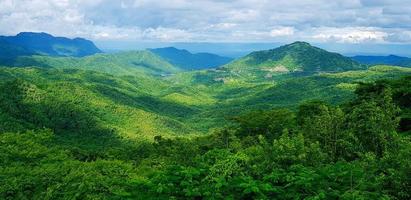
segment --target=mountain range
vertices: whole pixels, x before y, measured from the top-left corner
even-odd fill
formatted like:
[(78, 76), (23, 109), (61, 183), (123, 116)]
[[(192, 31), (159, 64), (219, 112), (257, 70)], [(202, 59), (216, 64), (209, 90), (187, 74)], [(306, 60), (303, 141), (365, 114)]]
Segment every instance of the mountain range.
[(81, 57), (91, 55), (98, 53), (102, 53), (102, 51), (95, 46), (93, 42), (82, 38), (77, 38), (71, 39), (63, 37), (55, 37), (49, 34), (45, 33), (22, 32), (14, 36), (0, 36), (0, 49), (1, 57), (6, 58), (29, 55), (37, 55), (60, 56), (66, 56)]
[(197, 53), (193, 54), (188, 51), (183, 49), (179, 49), (172, 47), (163, 48), (149, 49), (154, 53), (162, 57), (169, 62), (174, 65), (186, 70), (198, 70), (202, 69), (213, 68), (226, 64), (232, 60), (232, 58), (224, 57), (215, 54), (207, 53)]
[[(168, 62), (181, 70), (198, 70), (212, 68), (216, 68), (222, 66), (230, 68), (243, 68), (240, 66), (247, 66), (247, 70), (251, 70), (251, 68), (260, 68), (269, 71), (338, 71), (364, 68), (364, 65), (374, 65), (381, 64), (401, 66), (407, 67), (411, 66), (411, 58), (393, 55), (385, 56), (364, 56), (360, 55), (349, 58), (336, 53), (328, 52), (322, 49), (312, 46), (308, 43), (304, 42), (296, 42), (291, 44), (286, 45), (273, 49), (253, 52), (232, 62), (232, 58), (225, 57), (209, 53), (192, 53), (186, 50), (172, 47), (148, 49)], [(0, 61), (7, 64), (11, 64), (18, 56), (28, 56), (37, 55), (54, 56), (81, 57), (93, 55), (102, 52), (93, 42), (82, 38), (77, 38), (71, 39), (63, 37), (56, 37), (46, 33), (22, 32), (14, 36), (0, 36)]]
[[(193, 54), (187, 51), (174, 48), (166, 48), (114, 53), (101, 53), (80, 57), (61, 55), (51, 52), (53, 56), (36, 54), (31, 56), (29, 52), (15, 58), (12, 65), (2, 64), (7, 66), (24, 67), (20, 70), (3, 71), (9, 79), (15, 76), (10, 74), (24, 74), (28, 81), (35, 80), (40, 77), (44, 82), (50, 82), (47, 78), (66, 80), (74, 80), (87, 86), (77, 85), (90, 95), (107, 95), (116, 102), (121, 100), (122, 104), (144, 110), (149, 113), (154, 112), (158, 115), (163, 115), (187, 128), (182, 132), (206, 132), (211, 128), (224, 123), (223, 117), (238, 112), (239, 107), (244, 106), (248, 109), (284, 105), (295, 105), (307, 98), (321, 97), (332, 102), (341, 101), (334, 94), (349, 96), (350, 90), (353, 85), (322, 76), (317, 76), (318, 73), (334, 73), (352, 71), (356, 74), (367, 73), (376, 78), (382, 75), (382, 67), (364, 72), (366, 66), (336, 53), (329, 52), (311, 45), (305, 42), (296, 42), (275, 49), (253, 52), (243, 57), (233, 60), (216, 55), (203, 53), (199, 54)], [(38, 40), (21, 46), (27, 47), (14, 49), (8, 46), (0, 46), (11, 56), (16, 50), (26, 53), (25, 49), (35, 49)], [(18, 37), (29, 35), (33, 37), (60, 38), (59, 40), (70, 41), (70, 39), (50, 36), (46, 34), (33, 34), (21, 33)], [(408, 73), (405, 69), (387, 68), (397, 74)], [(39, 75), (33, 76), (29, 73), (33, 66), (40, 69), (33, 70)], [(309, 96), (302, 95), (292, 96), (296, 93), (309, 94)], [(105, 111), (110, 115), (117, 115), (112, 111)], [(68, 73), (63, 76), (59, 77), (57, 73)], [(90, 42), (89, 48), (93, 49), (94, 45)], [(315, 79), (327, 79), (327, 81), (319, 81)], [(166, 110), (163, 112), (159, 111), (158, 107)], [(307, 83), (304, 87), (299, 83)], [(218, 61), (211, 61), (214, 57)], [(165, 132), (179, 132), (174, 130)], [(181, 108), (176, 110), (172, 107)], [(126, 135), (130, 134), (127, 129)], [(55, 75), (48, 75), (49, 72)], [(277, 93), (282, 90), (282, 94)], [(202, 122), (198, 123), (201, 118)]]
[(382, 64), (400, 66), (407, 67), (411, 67), (411, 58), (398, 56), (394, 55), (384, 56), (363, 56), (359, 55), (359, 56), (350, 57), (354, 60), (360, 63), (370, 65), (375, 65)]

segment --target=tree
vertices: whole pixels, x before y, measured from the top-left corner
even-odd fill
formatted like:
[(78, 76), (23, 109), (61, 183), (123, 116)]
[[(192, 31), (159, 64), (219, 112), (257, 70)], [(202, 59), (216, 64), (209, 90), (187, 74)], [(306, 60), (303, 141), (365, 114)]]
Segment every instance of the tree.
[(331, 156), (333, 160), (336, 160), (339, 155), (343, 146), (340, 141), (343, 140), (347, 137), (343, 131), (344, 116), (344, 112), (338, 107), (333, 107), (323, 102), (319, 101), (311, 101), (313, 102), (308, 102), (301, 105), (299, 107), (297, 115), (297, 122), (301, 132), (303, 133), (306, 139), (312, 142), (318, 141), (323, 149)]
[(234, 120), (238, 125), (237, 135), (241, 137), (263, 135), (267, 138), (268, 141), (272, 141), (273, 139), (278, 138), (282, 134), (284, 130), (291, 131), (295, 130), (295, 114), (287, 109), (275, 109), (270, 111), (259, 111), (251, 112), (241, 116), (234, 118)]
[(358, 140), (360, 148), (359, 151), (366, 152), (372, 152), (380, 158), (392, 141), (399, 123), (398, 115), (400, 110), (393, 102), (392, 97), (392, 92), (391, 88), (385, 85), (365, 85), (360, 87), (356, 92), (358, 96), (353, 102), (349, 108), (349, 112), (347, 116), (347, 127), (349, 131), (353, 133)]

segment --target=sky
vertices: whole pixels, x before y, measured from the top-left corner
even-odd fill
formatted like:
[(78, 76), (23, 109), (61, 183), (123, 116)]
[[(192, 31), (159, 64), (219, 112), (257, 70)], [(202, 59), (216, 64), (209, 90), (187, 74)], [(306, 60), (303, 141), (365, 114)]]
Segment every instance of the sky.
[(336, 48), (340, 50), (349, 47), (357, 47), (360, 43), (370, 47), (363, 50), (368, 52), (378, 46), (386, 46), (392, 48), (408, 46), (405, 51), (411, 50), (411, 0), (234, 0), (85, 0), (0, 0), (0, 35), (14, 35), (22, 31), (45, 32), (55, 35), (70, 37), (83, 37), (92, 40), (105, 47), (121, 48), (131, 44), (147, 44), (216, 43), (287, 43), (299, 40)]

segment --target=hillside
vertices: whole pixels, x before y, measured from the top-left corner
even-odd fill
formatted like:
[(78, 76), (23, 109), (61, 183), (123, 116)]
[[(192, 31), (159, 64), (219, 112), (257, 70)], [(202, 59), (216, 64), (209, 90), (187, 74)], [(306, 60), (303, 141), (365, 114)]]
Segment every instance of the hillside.
[(25, 56), (32, 55), (35, 53), (22, 47), (11, 44), (5, 40), (0, 38), (0, 63), (4, 65), (11, 65), (14, 61), (15, 58), (19, 56)]
[(158, 56), (149, 51), (129, 51), (127, 52), (123, 52), (112, 54), (98, 54), (79, 58), (73, 57), (61, 57), (39, 56), (22, 56), (15, 59), (11, 65), (15, 67), (27, 67), (32, 66), (60, 68), (74, 68), (90, 70), (104, 72), (117, 75), (136, 75), (147, 74), (159, 76), (166, 76), (183, 70), (174, 66)]
[[(343, 195), (360, 199), (370, 199), (383, 195), (391, 197), (407, 197), (410, 147), (409, 138), (395, 131), (409, 131), (409, 112), (404, 112), (411, 107), (409, 97), (410, 78), (396, 79), (411, 74), (410, 68), (378, 66), (365, 70), (304, 75), (298, 73), (280, 74), (275, 77), (276, 82), (241, 82), (229, 83), (198, 81), (196, 74), (205, 72), (186, 72), (162, 79), (139, 73), (129, 75), (111, 74), (67, 66), (63, 68), (22, 68), (0, 67), (0, 162), (4, 167), (0, 167), (0, 198), (19, 197), (66, 199), (76, 196), (81, 199), (178, 199), (204, 198), (209, 199), (223, 199), (229, 195), (233, 199), (264, 199), (268, 197), (281, 196), (285, 199), (302, 198), (336, 198)], [(351, 185), (360, 185), (355, 194), (351, 193)], [(396, 185), (391, 187), (385, 186), (388, 181), (394, 181)], [(322, 187), (330, 185), (324, 194)], [(382, 78), (395, 80), (377, 81)], [(385, 190), (373, 190), (384, 186)], [(325, 101), (311, 101), (318, 98)]]
[(226, 64), (232, 60), (231, 58), (219, 56), (219, 55), (208, 53), (197, 53), (193, 54), (186, 50), (177, 49), (173, 47), (169, 47), (165, 48), (150, 49), (150, 51), (162, 57), (172, 64), (186, 70), (198, 70), (203, 69), (214, 68)]
[(55, 37), (49, 34), (45, 33), (22, 32), (14, 36), (0, 36), (0, 41), (5, 41), (15, 49), (24, 49), (26, 53), (22, 53), (21, 51), (12, 51), (14, 56), (27, 55), (27, 51), (32, 55), (36, 54), (37, 55), (62, 56), (70, 56), (79, 57), (91, 55), (103, 52), (95, 46), (93, 42), (82, 38), (77, 38), (71, 39), (63, 37)]
[[(411, 75), (411, 70), (407, 68), (391, 66), (375, 66), (365, 70), (357, 70), (334, 73), (306, 73), (298, 72), (274, 74), (270, 79), (247, 79), (230, 76), (227, 72), (215, 71), (202, 71), (181, 73), (167, 78), (177, 87), (188, 95), (190, 91), (195, 91), (210, 97), (215, 102), (211, 104), (203, 112), (196, 114), (193, 119), (188, 119), (206, 129), (215, 126), (222, 126), (228, 123), (227, 118), (233, 117), (243, 112), (248, 112), (249, 110), (268, 109), (281, 107), (292, 108), (306, 101), (320, 99), (332, 104), (339, 104), (351, 98), (355, 89), (360, 82), (370, 82), (385, 78), (388, 79), (397, 78), (407, 75)], [(218, 79), (224, 74), (227, 76), (224, 80)]]
[(407, 67), (411, 67), (411, 58), (398, 56), (394, 55), (384, 56), (360, 56), (362, 55), (358, 56), (350, 57), (354, 60), (360, 63), (370, 65), (391, 65)]
[(269, 76), (272, 73), (293, 72), (297, 71), (308, 72), (319, 72), (330, 71), (334, 72), (350, 70), (363, 69), (362, 65), (352, 60), (337, 53), (332, 53), (316, 47), (312, 46), (308, 43), (304, 42), (294, 42), (294, 43), (282, 46), (275, 49), (253, 52), (246, 56), (238, 59), (222, 67), (222, 69), (226, 69), (241, 74), (252, 71), (251, 74), (264, 73)]
[[(100, 72), (71, 68), (60, 69), (46, 68), (8, 68), (0, 67), (0, 90), (9, 92), (2, 92), (0, 98), (1, 132), (20, 131), (42, 128), (50, 128), (62, 137), (76, 141), (91, 134), (99, 134), (96, 129), (112, 130), (110, 134), (114, 133), (118, 136), (132, 138), (137, 140), (150, 139), (158, 134), (165, 136), (174, 136), (184, 134), (193, 134), (197, 132), (181, 122), (182, 118), (197, 110), (159, 97), (164, 93), (167, 93), (168, 83), (160, 80), (153, 79), (148, 76), (125, 76), (119, 77)], [(77, 136), (69, 136), (72, 134), (81, 134)]]

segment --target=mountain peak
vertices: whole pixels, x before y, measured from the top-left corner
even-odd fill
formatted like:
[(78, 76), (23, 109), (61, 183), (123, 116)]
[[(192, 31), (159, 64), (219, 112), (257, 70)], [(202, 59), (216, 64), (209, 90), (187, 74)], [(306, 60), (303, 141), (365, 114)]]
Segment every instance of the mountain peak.
[(349, 58), (336, 53), (329, 52), (323, 49), (313, 46), (306, 42), (299, 41), (273, 49), (253, 52), (229, 65), (232, 67), (240, 66), (243, 68), (258, 69), (272, 71), (278, 71), (279, 69), (291, 71), (339, 71), (357, 69), (363, 68), (361, 67), (363, 66)]
[(321, 49), (311, 45), (310, 43), (302, 41), (295, 41), (295, 42), (288, 44), (286, 44), (277, 48), (268, 50), (269, 51), (276, 51), (280, 50), (285, 51), (302, 51), (319, 50), (323, 50)]
[(147, 49), (150, 51), (157, 53), (165, 53), (170, 54), (170, 53), (187, 54), (191, 54), (190, 52), (184, 49), (179, 49), (175, 47), (169, 46), (170, 47), (165, 47), (157, 48)]
[(168, 47), (158, 48), (159, 49), (172, 50), (180, 50), (174, 47), (170, 47), (172, 46)]
[(47, 33), (43, 32), (21, 32), (17, 34), (16, 37), (53, 37), (53, 36)]
[(308, 47), (312, 47), (310, 43), (302, 41), (296, 41), (290, 44), (284, 46), (295, 46)]

